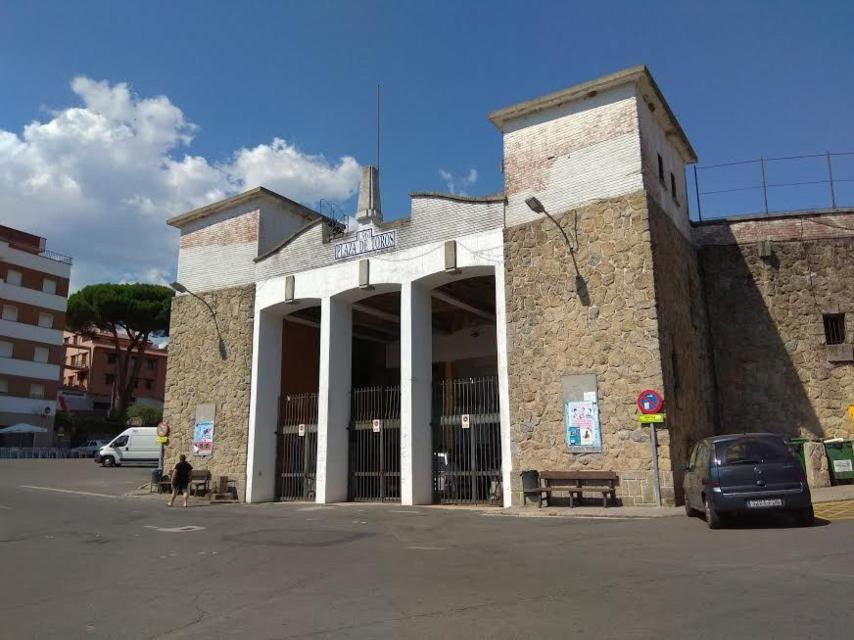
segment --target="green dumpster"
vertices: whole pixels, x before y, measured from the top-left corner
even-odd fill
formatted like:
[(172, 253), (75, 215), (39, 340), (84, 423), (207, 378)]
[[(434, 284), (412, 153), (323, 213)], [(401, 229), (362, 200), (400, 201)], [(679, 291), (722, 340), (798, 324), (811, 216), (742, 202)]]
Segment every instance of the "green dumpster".
[(805, 460), (804, 447), (804, 443), (810, 440), (806, 438), (792, 438), (788, 441), (790, 445), (797, 455), (801, 464), (803, 470), (806, 472)]
[(825, 448), (828, 459), (830, 472), (834, 482), (847, 481), (854, 480), (854, 441), (850, 440), (843, 440), (834, 442), (825, 442)]

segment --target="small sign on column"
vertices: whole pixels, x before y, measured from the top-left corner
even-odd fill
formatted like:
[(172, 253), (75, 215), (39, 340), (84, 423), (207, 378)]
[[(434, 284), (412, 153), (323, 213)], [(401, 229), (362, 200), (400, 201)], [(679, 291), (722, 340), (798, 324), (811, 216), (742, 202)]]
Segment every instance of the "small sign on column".
[(298, 427), (298, 436), (300, 437), (304, 437), (306, 432), (306, 425), (304, 424), (299, 424)]
[(382, 420), (378, 419), (373, 419), (372, 422), (372, 430), (374, 433), (378, 433), (381, 431), (382, 425)]
[(462, 414), (461, 417), (461, 425), (463, 429), (469, 429), (471, 424), (470, 415), (471, 414)]

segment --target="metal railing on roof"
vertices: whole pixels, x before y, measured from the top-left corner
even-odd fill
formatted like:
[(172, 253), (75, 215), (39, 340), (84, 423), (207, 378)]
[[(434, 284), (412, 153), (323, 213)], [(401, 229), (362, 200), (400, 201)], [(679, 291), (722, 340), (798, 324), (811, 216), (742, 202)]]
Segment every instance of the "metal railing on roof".
[(782, 212), (815, 209), (836, 209), (854, 206), (854, 152), (824, 153), (774, 157), (761, 157), (757, 159), (693, 166), (692, 216), (700, 220), (738, 215)]
[(14, 249), (42, 257), (64, 264), (71, 266), (73, 262), (72, 258), (56, 252), (29, 245), (13, 242), (9, 242), (9, 246)]

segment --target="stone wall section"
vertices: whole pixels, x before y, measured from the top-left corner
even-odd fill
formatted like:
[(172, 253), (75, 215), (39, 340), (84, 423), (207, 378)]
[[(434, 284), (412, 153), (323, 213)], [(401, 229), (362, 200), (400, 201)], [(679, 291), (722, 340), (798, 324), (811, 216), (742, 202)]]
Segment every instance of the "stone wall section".
[[(171, 427), (170, 440), (165, 450), (164, 468), (169, 471), (183, 452), (195, 469), (208, 469), (214, 479), (222, 474), (236, 479), (240, 498), (244, 496), (246, 476), (253, 328), (252, 319), (255, 289), (253, 285), (209, 292), (201, 295), (214, 309), (227, 354), (226, 360), (221, 360), (215, 324), (206, 307), (198, 300), (190, 296), (176, 296), (172, 305), (167, 381), (164, 415)], [(215, 403), (216, 411), (213, 451), (209, 457), (192, 456), (192, 438), (197, 404)]]
[[(577, 291), (572, 257), (558, 228), (546, 218), (504, 229), (507, 309), (508, 367), (510, 395), (513, 503), (521, 503), (519, 472), (526, 469), (549, 470), (578, 469), (615, 470), (621, 477), (618, 496), (627, 505), (654, 503), (649, 430), (638, 425), (635, 398), (639, 389), (663, 387), (649, 218), (644, 190), (626, 196), (597, 201), (559, 216), (560, 226), (579, 239), (574, 259), (586, 284), (586, 294)], [(596, 374), (603, 449), (601, 453), (574, 454), (567, 450), (563, 417), (562, 375)], [(659, 451), (664, 502), (673, 505), (674, 497), (668, 433), (663, 429)]]
[(807, 437), (852, 437), (852, 422), (846, 408), (854, 401), (854, 361), (829, 361), (822, 317), (822, 313), (846, 313), (846, 343), (850, 349), (854, 330), (854, 224), (850, 213), (825, 216), (788, 216), (763, 220), (729, 221), (696, 227), (695, 231), (704, 244), (701, 254), (715, 359), (721, 432), (730, 433), (746, 430), (776, 432)]
[(681, 493), (682, 473), (679, 466), (687, 462), (691, 447), (699, 440), (714, 435), (714, 381), (708, 335), (708, 325), (699, 266), (699, 256), (694, 246), (676, 225), (670, 215), (650, 196), (647, 203), (649, 211), (660, 348), (663, 378), (663, 392), (667, 417), (666, 430), (669, 437), (669, 451), (660, 451), (660, 456), (675, 472), (677, 493)]

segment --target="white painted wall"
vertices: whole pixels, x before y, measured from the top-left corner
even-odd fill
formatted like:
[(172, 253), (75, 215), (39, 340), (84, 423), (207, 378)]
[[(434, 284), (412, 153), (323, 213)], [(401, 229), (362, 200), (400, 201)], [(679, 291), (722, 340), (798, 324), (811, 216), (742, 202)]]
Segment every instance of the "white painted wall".
[(249, 432), (247, 458), (246, 502), (258, 502), (274, 500), (275, 495), (276, 432), (278, 417), (278, 404), (281, 380), (282, 321), (281, 315), (271, 310), (255, 312), (253, 339), (253, 355), (250, 400)]
[(0, 338), (4, 337), (8, 337), (55, 345), (63, 344), (63, 334), (61, 330), (44, 328), (34, 325), (4, 320), (0, 320)]
[[(660, 205), (687, 239), (691, 240), (691, 227), (689, 219), (685, 173), (686, 162), (676, 147), (667, 136), (658, 119), (643, 100), (639, 100), (638, 107), (644, 170), (644, 181), (648, 192)], [(664, 167), (664, 181), (659, 180), (657, 154), (661, 154)], [(671, 171), (676, 179), (677, 199), (673, 198), (671, 193), (670, 176)]]
[(636, 92), (632, 84), (602, 92), (592, 97), (531, 114), (506, 124), (504, 128), (504, 165), (507, 202), (506, 225), (513, 226), (538, 218), (523, 201), (530, 196), (536, 196), (551, 214), (556, 215), (596, 199), (615, 197), (641, 190), (643, 186)]
[(401, 348), (401, 504), (408, 505), (432, 503), (432, 435), (431, 431), (432, 367), (431, 346), (432, 326), (430, 290), (417, 282), (404, 282), (401, 288), (401, 312), (400, 316)]
[[(401, 336), (405, 343), (401, 359), (402, 501), (415, 504), (432, 500), (429, 484), (432, 462), (430, 444), (430, 408), (431, 340), (424, 338), (431, 332), (429, 289), (456, 278), (494, 274), (501, 287), (501, 322), (505, 322), (503, 311), (503, 228), (496, 229), (457, 238), (457, 264), (461, 271), (459, 275), (446, 274), (444, 268), (444, 241), (435, 241), (408, 249), (369, 258), (372, 290), (358, 290), (358, 260), (340, 263), (294, 274), (294, 291), (296, 300), (321, 300), (320, 371), (318, 402), (318, 446), (316, 500), (321, 503), (344, 500), (347, 496), (348, 460), (347, 426), (349, 421), (351, 383), (352, 303), (386, 289), (401, 288)], [(295, 307), (284, 304), (285, 276), (277, 276), (256, 284), (255, 323), (265, 313), (286, 313)], [(253, 367), (253, 386), (250, 415), (250, 449), (261, 445), (255, 434), (265, 429), (260, 406), (271, 400), (262, 398), (257, 362)], [(254, 360), (272, 358), (279, 366), (281, 350), (280, 336), (277, 340), (259, 338), (257, 325), (254, 346)], [(496, 348), (506, 369), (506, 334), (499, 334)], [(509, 409), (502, 413), (502, 434), (509, 436)], [(278, 398), (278, 390), (268, 386), (267, 395)], [(508, 448), (504, 465), (511, 465)]]
[(265, 196), (260, 196), (231, 208), (212, 213), (202, 218), (187, 223), (181, 230), (178, 266), (178, 280), (194, 292), (205, 291), (255, 283), (256, 258), (280, 243), (308, 222), (305, 217), (296, 213), (296, 206)]
[(316, 487), (316, 501), (320, 503), (339, 502), (347, 499), (348, 487), (348, 429), (350, 415), (352, 352), (352, 308), (346, 301), (336, 297), (328, 296), (321, 301), (320, 353), (320, 374), (318, 400), (318, 441)]
[(29, 269), (42, 272), (56, 277), (68, 279), (71, 273), (71, 265), (65, 264), (52, 259), (16, 249), (11, 247), (8, 242), (0, 241), (0, 257), (3, 261)]
[[(413, 196), (410, 218), (396, 221), (380, 226), (369, 225), (378, 231), (395, 230), (396, 240), (394, 256), (407, 249), (424, 246), (437, 241), (456, 238), (492, 229), (500, 229), (503, 225), (504, 205), (502, 201), (476, 202), (433, 196)], [(255, 280), (261, 282), (277, 276), (335, 265), (334, 246), (347, 240), (351, 235), (341, 237), (329, 242), (323, 242), (323, 228), (319, 224), (297, 237), (282, 250), (258, 263)], [(378, 257), (384, 254), (370, 254), (351, 258), (356, 261), (362, 258)]]
[(0, 299), (39, 307), (45, 309), (61, 312), (65, 311), (67, 307), (67, 298), (58, 295), (45, 293), (40, 290), (33, 289), (21, 286), (12, 285), (0, 282)]
[(7, 396), (0, 396), (0, 413), (15, 413), (26, 414), (32, 416), (34, 420), (43, 419), (45, 409), (50, 409), (50, 415), (55, 414), (56, 408), (56, 404), (55, 400), (26, 398)]
[(60, 378), (60, 369), (59, 365), (31, 361), (12, 358), (0, 357), (0, 375), (19, 376), (43, 380), (51, 382), (57, 382)]

